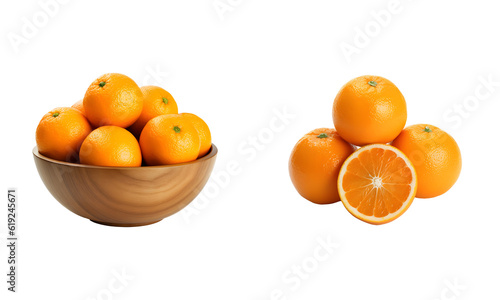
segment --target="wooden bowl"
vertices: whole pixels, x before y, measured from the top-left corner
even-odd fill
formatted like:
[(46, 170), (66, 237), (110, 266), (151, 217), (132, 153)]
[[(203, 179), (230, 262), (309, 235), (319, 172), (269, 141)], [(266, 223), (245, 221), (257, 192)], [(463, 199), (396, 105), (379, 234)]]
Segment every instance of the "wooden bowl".
[(78, 164), (58, 161), (39, 154), (37, 147), (33, 149), (34, 160), (39, 174), (46, 187), (53, 196), (57, 200), (65, 207), (74, 213), (97, 223), (113, 226), (140, 226), (155, 223), (179, 211), (189, 204), (200, 192), (208, 180), (213, 169), (218, 151), (214, 144), (208, 154), (194, 161), (180, 164), (157, 166), (129, 167), (104, 167)]

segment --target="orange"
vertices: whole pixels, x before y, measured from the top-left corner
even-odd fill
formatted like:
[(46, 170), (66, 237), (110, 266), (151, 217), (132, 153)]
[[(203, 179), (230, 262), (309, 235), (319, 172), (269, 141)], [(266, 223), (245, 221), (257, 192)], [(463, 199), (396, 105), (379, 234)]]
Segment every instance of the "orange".
[(353, 146), (343, 140), (334, 129), (323, 128), (319, 128), (308, 133), (299, 140), (293, 149), (289, 161), (289, 171), (292, 182), (301, 196), (314, 203), (321, 204), (327, 204), (336, 202), (340, 200), (336, 184), (339, 172), (343, 162), (355, 149)]
[(148, 121), (157, 116), (167, 114), (178, 114), (178, 108), (176, 102), (170, 93), (160, 87), (154, 86), (144, 86), (140, 88), (144, 96), (144, 102), (142, 111), (139, 117), (135, 123), (130, 126), (129, 130), (137, 137), (139, 137), (142, 130)]
[(457, 180), (461, 170), (462, 162), (460, 150), (455, 140), (448, 134), (437, 127), (426, 124), (419, 124), (410, 126), (404, 129), (398, 137), (393, 141), (392, 145), (400, 150), (407, 155), (415, 167), (419, 181), (416, 197), (421, 198), (429, 198), (438, 196), (449, 190)]
[(98, 78), (91, 84), (87, 90), (83, 100), (83, 104), (86, 115), (91, 124), (95, 127), (110, 125), (118, 126), (125, 128), (133, 124), (140, 116), (143, 106), (143, 95), (140, 89), (132, 79), (124, 75), (116, 73), (109, 73)]
[(83, 105), (83, 100), (84, 99), (80, 100), (73, 104), (71, 107), (79, 111), (85, 116), (85, 111)]
[(76, 162), (78, 157), (78, 152), (83, 141), (92, 130), (90, 125), (86, 118), (78, 111), (72, 108), (61, 107), (53, 110), (43, 116), (36, 130), (36, 141), (38, 150), (41, 154), (54, 159), (63, 161)]
[(141, 150), (138, 142), (134, 136), (127, 130), (116, 126), (102, 126), (91, 132), (84, 141), (81, 147), (80, 154), (80, 162), (84, 164), (100, 166), (123, 167), (140, 167), (142, 162)]
[(186, 118), (177, 114), (160, 115), (152, 119), (145, 125), (140, 137), (140, 144), (143, 154), (145, 162), (149, 165), (160, 165), (181, 163), (195, 160), (198, 156), (200, 148), (200, 139), (197, 131), (193, 124)]
[(212, 142), (211, 141), (211, 133), (208, 125), (204, 122), (205, 121), (196, 115), (191, 113), (182, 113), (181, 115), (190, 121), (195, 127), (199, 135), (201, 144), (200, 149), (198, 156), (198, 158), (203, 156), (205, 155), (210, 151)]
[(417, 174), (409, 159), (399, 150), (389, 145), (383, 144), (373, 144), (361, 148), (347, 158), (341, 168), (338, 180), (338, 188), (342, 202), (349, 212), (360, 220), (373, 224), (382, 224), (387, 223), (401, 216), (408, 208), (414, 199), (417, 187)]
[(334, 101), (333, 110), (333, 119), (336, 129), (343, 139), (355, 145), (361, 146), (374, 143), (386, 143), (390, 142), (397, 137), (405, 125), (407, 117), (406, 103), (404, 97), (396, 86), (390, 81), (382, 77), (368, 75), (355, 78), (344, 85), (338, 93)]

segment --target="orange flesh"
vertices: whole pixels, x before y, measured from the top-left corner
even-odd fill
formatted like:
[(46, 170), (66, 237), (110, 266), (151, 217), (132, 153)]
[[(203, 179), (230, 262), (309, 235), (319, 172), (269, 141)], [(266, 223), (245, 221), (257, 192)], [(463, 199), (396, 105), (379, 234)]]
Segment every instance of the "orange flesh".
[(410, 169), (402, 158), (397, 156), (393, 151), (375, 148), (361, 153), (348, 164), (342, 184), (343, 190), (346, 192), (345, 197), (349, 204), (361, 213), (367, 216), (373, 216), (379, 218), (384, 217), (399, 210), (407, 200), (411, 194), (412, 173)]

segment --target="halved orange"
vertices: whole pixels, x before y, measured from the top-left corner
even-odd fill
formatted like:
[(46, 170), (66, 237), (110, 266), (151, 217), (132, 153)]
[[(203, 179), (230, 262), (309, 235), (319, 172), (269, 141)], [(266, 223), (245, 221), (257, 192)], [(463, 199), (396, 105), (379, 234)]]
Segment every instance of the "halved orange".
[(402, 215), (411, 204), (416, 194), (417, 178), (415, 170), (409, 159), (399, 150), (392, 146), (384, 144), (372, 144), (359, 149), (348, 157), (341, 168), (338, 179), (338, 189), (342, 203), (352, 215), (361, 220), (376, 225), (390, 222)]

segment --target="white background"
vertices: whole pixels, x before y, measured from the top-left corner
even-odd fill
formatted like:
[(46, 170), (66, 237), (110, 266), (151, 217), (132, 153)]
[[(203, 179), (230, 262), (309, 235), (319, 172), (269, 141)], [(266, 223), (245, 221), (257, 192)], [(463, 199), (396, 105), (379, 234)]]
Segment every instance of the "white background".
[[(288, 299), (499, 299), (500, 261), (498, 188), (500, 163), (498, 156), (498, 119), (500, 86), (487, 90), (481, 80), (500, 81), (499, 5), (492, 1), (399, 1), (391, 13), (382, 13), (385, 21), (375, 21), (382, 10), (388, 11), (389, 1), (307, 1), (221, 0), (232, 8), (220, 15), (211, 1), (67, 1), (45, 20), (38, 1), (2, 1), (0, 8), (1, 40), (0, 70), (1, 94), (1, 188), (16, 187), (19, 191), (19, 293), (6, 292), (7, 248), (0, 247), (1, 299), (270, 299), (281, 292)], [(208, 190), (186, 210), (149, 227), (117, 228), (97, 225), (66, 210), (46, 190), (36, 171), (31, 152), (35, 142), (35, 129), (42, 115), (57, 106), (69, 106), (82, 98), (88, 85), (99, 75), (110, 72), (124, 73), (141, 84), (158, 84), (172, 93), (182, 112), (192, 112), (207, 120), (220, 153)], [(387, 225), (373, 226), (354, 219), (340, 203), (320, 207), (298, 196), (288, 177), (288, 156), (294, 144), (303, 134), (317, 127), (332, 127), (331, 108), (336, 93), (346, 81), (364, 74), (381, 75), (393, 81), (407, 98), (408, 124), (431, 123), (454, 135), (462, 151), (463, 167), (458, 183), (446, 194), (433, 199), (417, 199), (402, 217)], [(37, 17), (38, 31), (15, 47), (9, 39), (14, 35), (22, 36), (24, 22), (31, 22)], [(318, 262), (314, 254), (321, 240), (339, 243)], [(238, 174), (229, 175), (229, 183), (214, 180), (216, 174), (223, 178), (229, 162), (239, 165)], [(6, 238), (6, 200), (1, 203), (0, 232), (2, 240)], [(348, 58), (340, 48), (347, 43), (359, 50)], [(304, 265), (307, 270), (302, 279), (289, 272)], [(124, 285), (116, 280), (116, 273), (125, 271), (128, 277)], [(483, 100), (474, 99), (477, 89), (485, 95)], [(256, 148), (248, 142), (254, 138), (263, 146)], [(283, 113), (291, 115), (284, 122), (276, 116)], [(359, 30), (371, 34), (363, 42)]]

